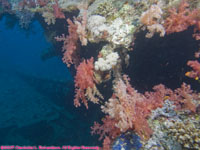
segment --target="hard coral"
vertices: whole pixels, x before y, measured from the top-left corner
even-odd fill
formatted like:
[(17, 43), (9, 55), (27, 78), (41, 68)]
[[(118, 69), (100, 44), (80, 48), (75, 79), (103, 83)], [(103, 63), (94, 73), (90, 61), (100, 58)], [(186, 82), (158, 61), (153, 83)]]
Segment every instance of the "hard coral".
[[(182, 117), (182, 119), (175, 122), (171, 122), (171, 126), (169, 128), (168, 132), (169, 136), (171, 136), (181, 144), (183, 149), (190, 149), (199, 150), (200, 148), (200, 133), (199, 122), (200, 124), (199, 116), (197, 115), (193, 116), (186, 116)], [(168, 122), (170, 122), (169, 120)]]

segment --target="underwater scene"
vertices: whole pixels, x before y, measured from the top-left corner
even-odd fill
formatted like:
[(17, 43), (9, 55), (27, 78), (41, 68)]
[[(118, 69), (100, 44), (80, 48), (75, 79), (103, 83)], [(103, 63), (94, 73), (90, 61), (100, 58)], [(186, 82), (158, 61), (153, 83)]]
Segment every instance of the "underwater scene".
[(78, 149), (109, 150), (200, 150), (200, 0), (0, 0), (0, 150), (11, 149), (69, 149), (74, 150)]

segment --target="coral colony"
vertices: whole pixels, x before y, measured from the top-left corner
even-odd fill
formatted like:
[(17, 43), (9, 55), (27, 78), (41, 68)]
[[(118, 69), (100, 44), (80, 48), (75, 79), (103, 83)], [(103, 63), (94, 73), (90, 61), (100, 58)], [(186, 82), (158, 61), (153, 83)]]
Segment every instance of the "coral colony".
[[(35, 14), (42, 17), (47, 26), (52, 27), (62, 23), (62, 25), (66, 30), (62, 32), (60, 30), (51, 40), (63, 45), (61, 50), (63, 55), (62, 60), (67, 66), (76, 70), (75, 78), (75, 94), (74, 103), (75, 107), (85, 107), (88, 109), (93, 106), (91, 103), (97, 104), (105, 115), (101, 122), (95, 122), (91, 129), (91, 133), (99, 135), (99, 139), (102, 143), (103, 150), (115, 149), (128, 150), (133, 149), (158, 150), (200, 149), (200, 97), (199, 93), (192, 90), (190, 85), (183, 82), (181, 86), (174, 90), (167, 88), (164, 84), (155, 85), (151, 91), (147, 91), (143, 93), (137, 91), (131, 81), (129, 74), (125, 74), (123, 70), (128, 66), (131, 59), (130, 54), (134, 52), (134, 47), (137, 37), (137, 33), (146, 31), (144, 38), (149, 39), (157, 36), (161, 38), (191, 29), (194, 32), (190, 35), (197, 41), (200, 40), (200, 0), (129, 0), (125, 1), (121, 0), (0, 0), (0, 14), (6, 13), (15, 14), (23, 28), (28, 26)], [(200, 64), (198, 60), (200, 53), (197, 49), (193, 59), (186, 62), (188, 69), (184, 73), (187, 78), (192, 78), (198, 82), (200, 77)], [(109, 82), (112, 83), (112, 96), (107, 99), (102, 91), (100, 86)], [(90, 52), (83, 52), (82, 48), (94, 43), (101, 45), (101, 48), (93, 47), (94, 49)]]

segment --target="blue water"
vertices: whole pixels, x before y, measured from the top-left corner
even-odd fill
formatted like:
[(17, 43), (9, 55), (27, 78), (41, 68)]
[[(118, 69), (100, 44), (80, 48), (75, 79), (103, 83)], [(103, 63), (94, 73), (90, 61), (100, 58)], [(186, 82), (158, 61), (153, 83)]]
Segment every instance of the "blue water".
[(4, 16), (0, 21), (0, 136), (0, 145), (10, 144), (17, 145), (96, 145), (96, 140), (90, 134), (90, 127), (93, 123), (92, 119), (88, 119), (96, 116), (90, 112), (86, 112), (84, 108), (77, 109), (73, 106), (74, 90), (73, 78), (65, 64), (62, 63), (61, 57), (57, 56), (50, 58), (44, 62), (41, 58), (41, 55), (45, 50), (54, 49), (53, 45), (45, 39), (44, 30), (38, 21), (33, 21), (28, 30), (21, 29), (17, 22), (12, 28), (8, 28), (7, 20), (9, 16)]
[(12, 70), (14, 69), (20, 71), (31, 74), (38, 75), (41, 77), (47, 78), (64, 79), (72, 80), (72, 78), (68, 70), (64, 64), (62, 62), (60, 58), (56, 57), (52, 58), (45, 62), (42, 61), (40, 57), (41, 53), (46, 49), (52, 47), (52, 44), (46, 40), (44, 35), (44, 31), (38, 21), (34, 21), (31, 25), (31, 27), (30, 31), (26, 31), (20, 28), (21, 27), (17, 24), (11, 29), (7, 29), (5, 25), (5, 18), (6, 20), (5, 16), (1, 21), (0, 26), (1, 31), (0, 34), (0, 43), (4, 43), (0, 45), (1, 53), (0, 57), (1, 65), (0, 67), (6, 68)]

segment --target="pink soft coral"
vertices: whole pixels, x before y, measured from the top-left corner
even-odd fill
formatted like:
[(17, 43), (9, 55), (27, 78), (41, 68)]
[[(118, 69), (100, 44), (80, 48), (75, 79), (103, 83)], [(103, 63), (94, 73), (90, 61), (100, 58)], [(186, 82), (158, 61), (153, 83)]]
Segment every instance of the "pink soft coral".
[(193, 70), (189, 72), (188, 71), (185, 75), (191, 78), (193, 78), (197, 80), (199, 79), (200, 75), (200, 63), (196, 60), (194, 61), (188, 61), (187, 64), (188, 66), (192, 67)]
[(63, 34), (62, 36), (54, 38), (58, 41), (64, 41), (64, 42), (62, 49), (63, 53), (64, 51), (63, 57), (62, 59), (64, 63), (66, 63), (69, 68), (72, 65), (70, 64), (75, 64), (75, 68), (79, 63), (79, 58), (78, 54), (79, 46), (78, 41), (79, 37), (77, 33), (77, 25), (73, 23), (70, 19), (67, 19), (68, 25), (69, 23), (68, 30), (69, 34), (70, 35), (66, 36)]
[(57, 18), (61, 18), (59, 19), (65, 18), (65, 16), (60, 7), (59, 8), (58, 0), (55, 0), (55, 4), (52, 5), (54, 12), (54, 16)]
[(188, 86), (186, 83), (183, 83), (181, 86), (181, 88), (177, 88), (172, 94), (171, 92), (170, 99), (170, 100), (174, 101), (174, 102), (177, 107), (177, 109), (186, 110), (190, 110), (192, 112), (196, 112), (196, 106), (195, 101), (200, 99), (199, 94), (195, 93), (191, 88), (189, 84)]
[(95, 122), (94, 123), (93, 127), (91, 127), (92, 131), (91, 132), (92, 136), (94, 134), (99, 134), (100, 136), (99, 140), (105, 139), (103, 141), (103, 150), (109, 150), (110, 148), (111, 143), (113, 142), (116, 137), (120, 135), (120, 129), (115, 126), (116, 122), (117, 123), (115, 119), (111, 119), (107, 114), (102, 120), (103, 124), (101, 126), (99, 123)]
[(106, 136), (103, 142), (103, 150), (110, 150), (111, 141), (109, 137), (107, 136)]
[[(196, 40), (200, 40), (200, 19), (199, 19), (196, 24), (194, 29), (194, 33), (193, 36)], [(200, 11), (199, 10), (199, 12), (200, 12)], [(200, 17), (200, 14), (199, 15)]]
[(94, 134), (99, 134), (100, 136), (99, 140), (101, 140), (107, 136), (111, 138), (109, 139), (115, 139), (119, 134), (120, 136), (120, 129), (115, 126), (116, 122), (117, 123), (115, 119), (111, 119), (111, 116), (110, 118), (107, 114), (105, 117), (105, 118), (102, 119), (103, 125), (98, 124), (100, 123), (94, 122), (94, 124), (92, 128), (91, 126), (92, 131), (91, 132), (92, 136)]
[(74, 104), (76, 107), (80, 106), (80, 100), (79, 102), (80, 98), (88, 110), (88, 104), (87, 99), (88, 99), (94, 103), (98, 103), (98, 100), (100, 100), (96, 97), (94, 96), (97, 96), (101, 98), (103, 98), (103, 97), (97, 89), (95, 83), (94, 75), (94, 71), (93, 58), (90, 59), (85, 61), (85, 59), (77, 68), (77, 73), (76, 71), (75, 81), (76, 93), (75, 97)]
[(176, 32), (180, 32), (186, 30), (189, 26), (194, 25), (197, 23), (198, 10), (196, 10), (190, 11), (189, 6), (189, 4), (185, 1), (183, 0), (180, 4), (178, 9), (174, 8), (169, 9), (169, 13), (170, 13), (169, 17), (166, 18), (164, 26), (165, 28), (166, 33), (168, 34)]
[[(154, 101), (147, 100), (148, 98), (144, 96), (145, 95), (138, 93), (134, 88), (133, 89), (129, 83), (129, 78), (126, 76), (124, 76), (124, 81), (120, 78), (116, 83), (114, 89), (114, 94), (105, 105), (106, 106), (102, 106), (102, 111), (108, 114), (111, 118), (116, 120), (116, 122), (115, 126), (120, 129), (121, 132), (125, 132), (129, 129), (133, 129), (144, 139), (148, 139), (152, 133), (152, 131), (148, 124), (147, 119), (147, 118), (151, 112), (151, 110), (156, 108), (162, 106), (162, 102), (163, 98), (161, 96), (159, 101), (158, 99), (157, 101), (159, 102), (154, 102), (156, 101), (153, 97), (150, 99)], [(148, 94), (151, 95), (153, 94)]]

